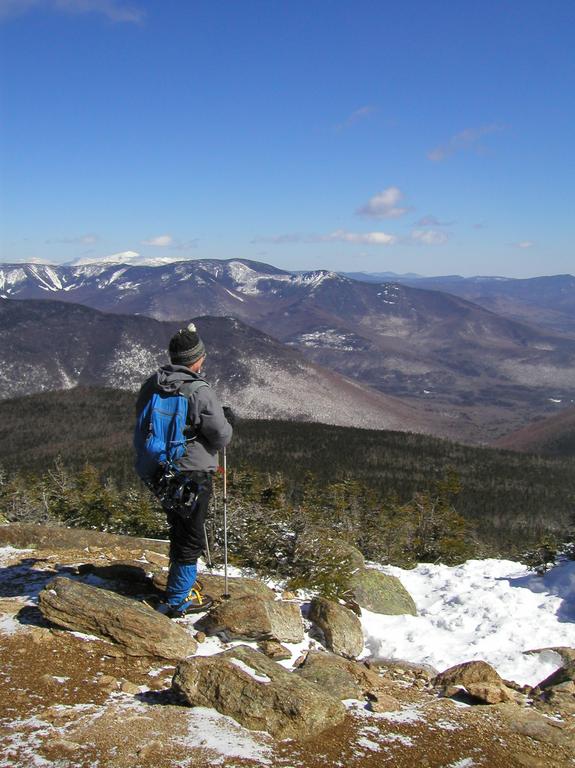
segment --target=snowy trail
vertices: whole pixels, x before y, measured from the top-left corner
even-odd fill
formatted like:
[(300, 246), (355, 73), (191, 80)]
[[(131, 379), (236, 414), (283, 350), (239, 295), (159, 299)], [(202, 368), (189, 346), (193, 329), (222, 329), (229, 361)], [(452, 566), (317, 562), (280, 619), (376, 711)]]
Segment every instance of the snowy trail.
[(412, 570), (378, 566), (382, 571), (398, 577), (414, 599), (418, 609), (419, 616), (388, 616), (362, 611), (362, 623), (366, 639), (366, 649), (370, 655), (401, 659), (430, 664), (441, 671), (455, 664), (471, 660), (482, 659), (493, 665), (503, 678), (534, 686), (561, 665), (561, 658), (553, 652), (524, 656), (523, 651), (550, 646), (569, 646), (575, 649), (575, 561), (563, 561), (543, 577), (536, 576), (520, 563), (504, 560), (470, 560), (459, 566), (421, 564)]

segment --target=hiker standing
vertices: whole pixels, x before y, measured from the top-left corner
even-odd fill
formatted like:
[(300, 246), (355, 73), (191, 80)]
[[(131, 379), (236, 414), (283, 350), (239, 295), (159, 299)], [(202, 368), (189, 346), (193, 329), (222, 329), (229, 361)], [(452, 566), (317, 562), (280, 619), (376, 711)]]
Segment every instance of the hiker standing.
[[(212, 477), (217, 469), (217, 452), (229, 444), (232, 436), (233, 413), (231, 409), (222, 407), (214, 391), (200, 374), (206, 357), (205, 347), (194, 325), (190, 324), (176, 333), (169, 342), (170, 364), (160, 367), (141, 387), (136, 406), (137, 418), (135, 444), (138, 451), (138, 435), (151, 436), (149, 409), (152, 402), (160, 415), (154, 418), (164, 418), (167, 403), (176, 397), (184, 406), (185, 420), (178, 458), (167, 462), (175, 472), (177, 480), (172, 486), (171, 497), (162, 498), (170, 529), (170, 564), (166, 594), (170, 617), (179, 618), (188, 613), (206, 610), (214, 603), (211, 597), (202, 593), (201, 585), (196, 580), (198, 559), (204, 548), (204, 524), (212, 489)], [(164, 438), (163, 448), (171, 441)]]

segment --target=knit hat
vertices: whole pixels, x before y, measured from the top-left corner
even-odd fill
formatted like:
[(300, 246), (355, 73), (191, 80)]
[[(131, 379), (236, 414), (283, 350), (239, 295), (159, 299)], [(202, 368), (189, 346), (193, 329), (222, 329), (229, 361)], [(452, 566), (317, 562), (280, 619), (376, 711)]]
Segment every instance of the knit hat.
[(205, 355), (205, 346), (198, 334), (194, 324), (190, 323), (187, 327), (178, 331), (171, 339), (169, 345), (169, 354), (172, 364), (188, 366), (192, 365)]

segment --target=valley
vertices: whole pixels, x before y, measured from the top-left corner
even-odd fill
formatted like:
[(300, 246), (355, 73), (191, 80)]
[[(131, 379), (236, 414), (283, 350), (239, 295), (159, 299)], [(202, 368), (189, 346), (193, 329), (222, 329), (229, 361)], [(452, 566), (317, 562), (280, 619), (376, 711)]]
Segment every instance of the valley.
[[(28, 391), (102, 380), (106, 364), (120, 373), (125, 387), (132, 388), (162, 357), (165, 342), (177, 322), (204, 316), (203, 325), (215, 324), (214, 317), (233, 318), (260, 343), (266, 334), (265, 353), (250, 352), (257, 389), (245, 395), (252, 409), (248, 414), (344, 423), (327, 404), (334, 401), (326, 380), (337, 373), (349, 380), (332, 379), (332, 384), (350, 395), (339, 411), (353, 411), (358, 424), (427, 432), (477, 444), (492, 442), (538, 418), (549, 416), (575, 401), (575, 339), (534, 322), (543, 305), (511, 282), (513, 291), (532, 304), (529, 325), (445, 291), (452, 283), (421, 283), (364, 282), (327, 271), (293, 273), (251, 260), (199, 260), (154, 266), (104, 263), (71, 266), (5, 265), (0, 269), (0, 295), (4, 297), (0, 333), (8, 334), (7, 306), (38, 299), (81, 304), (117, 318), (98, 321), (116, 329), (103, 334), (108, 350), (86, 352), (86, 365), (69, 365), (64, 354), (50, 355), (50, 365), (60, 359), (60, 382), (44, 385), (37, 381)], [(243, 363), (235, 355), (235, 371), (213, 369), (207, 374), (236, 397)], [(308, 380), (311, 401), (307, 408), (293, 402), (290, 393), (300, 391), (302, 379)], [(75, 335), (73, 315), (81, 310), (71, 308), (66, 331), (54, 335), (72, 350), (65, 334)], [(570, 312), (570, 285), (561, 283), (560, 289), (567, 292), (560, 311)], [(17, 364), (10, 331), (10, 358), (3, 363), (5, 372)], [(211, 339), (216, 359), (224, 336), (216, 333)], [(4, 373), (4, 397), (12, 393), (9, 373)], [(284, 359), (284, 368), (276, 369), (278, 355)], [(37, 372), (29, 371), (30, 382), (38, 378)], [(146, 325), (146, 317), (160, 322)], [(286, 387), (277, 392), (282, 379)]]

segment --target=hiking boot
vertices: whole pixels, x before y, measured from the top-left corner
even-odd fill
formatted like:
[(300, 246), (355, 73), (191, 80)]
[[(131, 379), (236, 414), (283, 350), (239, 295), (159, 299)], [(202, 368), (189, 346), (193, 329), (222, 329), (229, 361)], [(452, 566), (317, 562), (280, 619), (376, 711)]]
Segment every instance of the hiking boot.
[(213, 598), (208, 595), (204, 595), (197, 587), (197, 581), (186, 598), (178, 607), (172, 606), (167, 616), (175, 619), (185, 617), (187, 614), (203, 612), (209, 609), (213, 604)]

